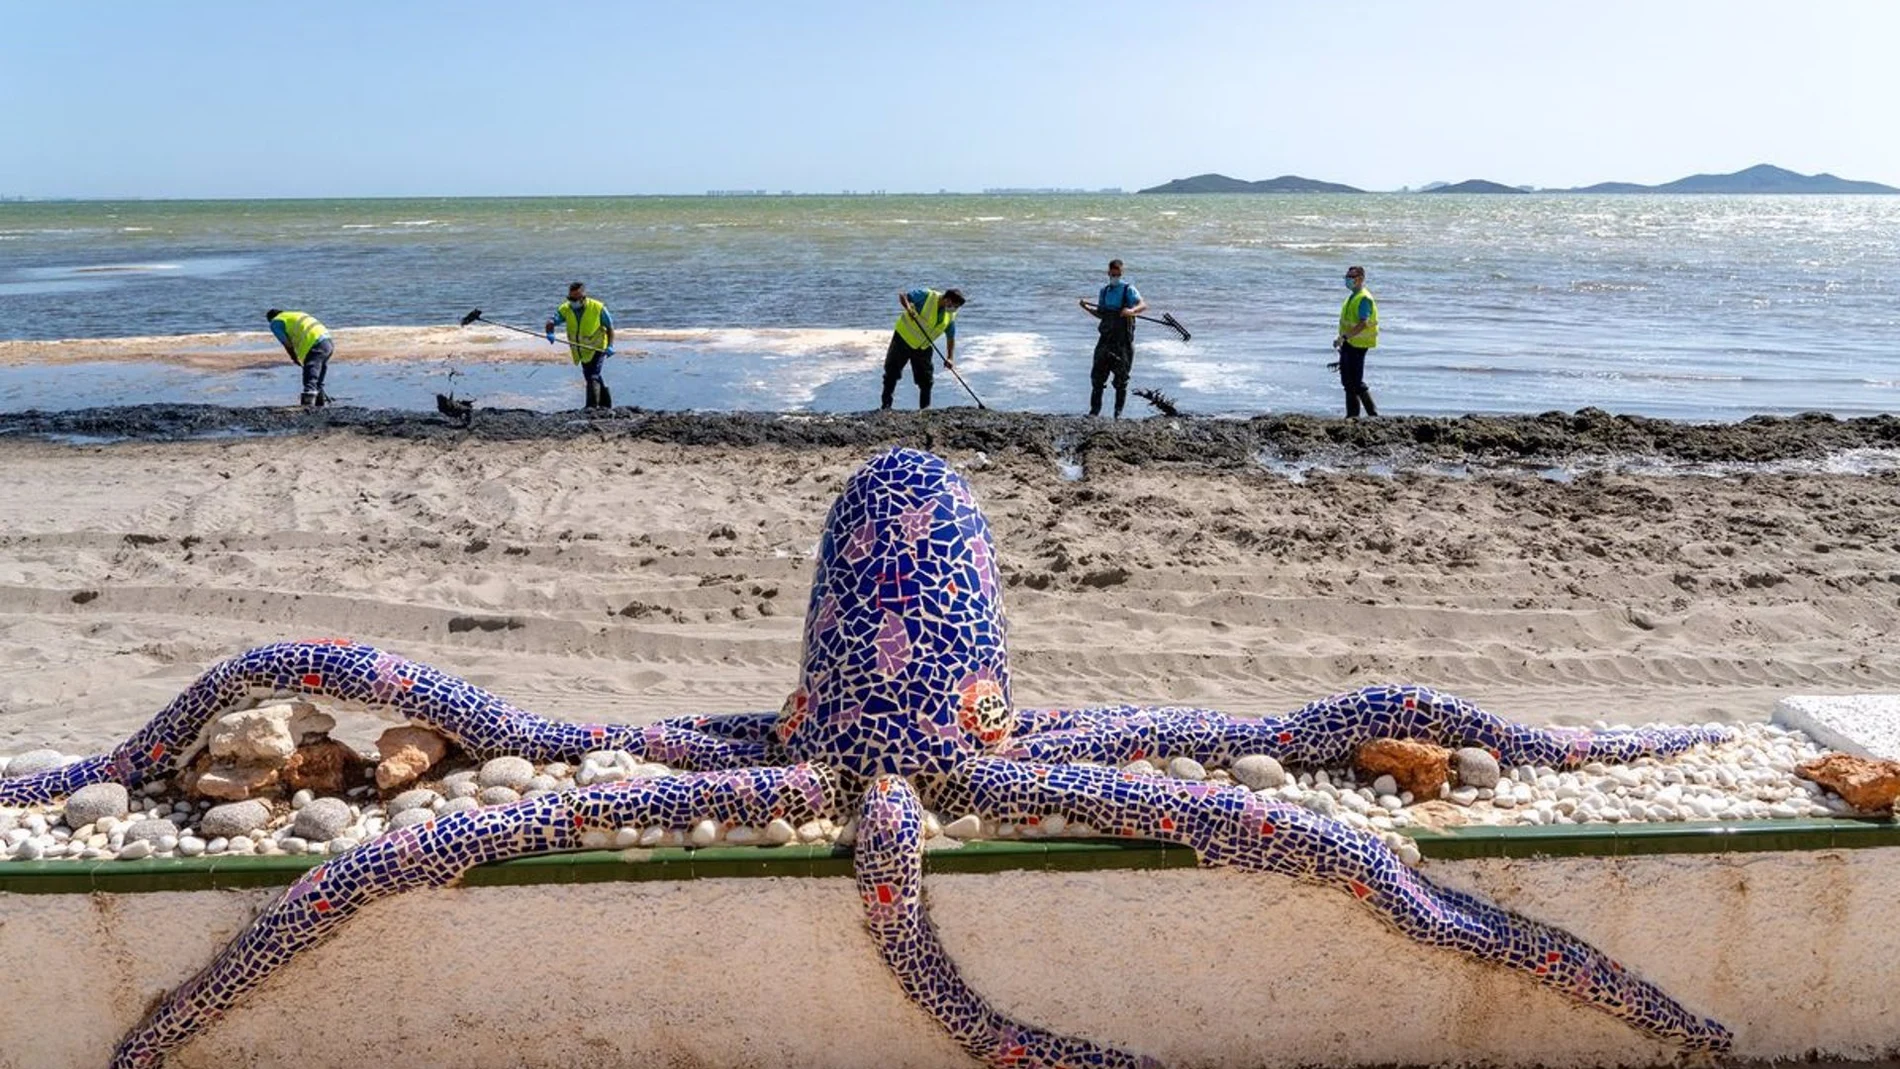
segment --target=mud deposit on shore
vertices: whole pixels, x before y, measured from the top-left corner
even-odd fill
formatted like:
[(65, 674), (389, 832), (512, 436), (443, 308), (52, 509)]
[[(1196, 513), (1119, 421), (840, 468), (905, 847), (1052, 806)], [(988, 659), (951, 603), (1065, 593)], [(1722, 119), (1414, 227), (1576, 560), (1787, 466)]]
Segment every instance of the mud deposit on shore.
[(1612, 414), (1596, 409), (1528, 416), (1401, 417), (1362, 421), (1268, 414), (1244, 420), (1166, 417), (1111, 422), (1079, 416), (1030, 414), (954, 408), (921, 413), (810, 414), (653, 412), (630, 407), (599, 415), (478, 409), (471, 422), (407, 411), (340, 407), (311, 411), (292, 408), (230, 408), (206, 405), (149, 405), (46, 413), (0, 413), (0, 435), (71, 439), (96, 443), (347, 432), (374, 437), (419, 440), (624, 439), (668, 444), (876, 449), (890, 444), (997, 453), (1015, 450), (1056, 459), (1228, 467), (1256, 464), (1264, 457), (1282, 460), (1551, 462), (1560, 463), (1588, 456), (1642, 456), (1696, 463), (1753, 463), (1820, 458), (1850, 450), (1900, 449), (1900, 419), (1890, 415), (1843, 419), (1824, 414), (1752, 418), (1734, 423), (1698, 424)]

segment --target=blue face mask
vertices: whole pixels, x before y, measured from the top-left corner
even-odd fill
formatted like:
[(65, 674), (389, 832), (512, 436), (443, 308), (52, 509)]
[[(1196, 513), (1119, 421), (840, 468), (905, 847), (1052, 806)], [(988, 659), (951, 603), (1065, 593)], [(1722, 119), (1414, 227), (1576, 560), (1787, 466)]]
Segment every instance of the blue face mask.
[(1345, 287), (1349, 290), (1356, 290), (1357, 287), (1354, 279), (1345, 279), (1344, 282)]

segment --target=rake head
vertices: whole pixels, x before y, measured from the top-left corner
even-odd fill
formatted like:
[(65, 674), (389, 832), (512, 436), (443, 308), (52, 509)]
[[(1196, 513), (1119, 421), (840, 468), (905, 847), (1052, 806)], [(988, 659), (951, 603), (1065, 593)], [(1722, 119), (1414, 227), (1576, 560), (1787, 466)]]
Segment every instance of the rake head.
[(460, 326), (466, 326), (482, 317), (482, 313), (480, 309), (476, 308), (460, 319)]

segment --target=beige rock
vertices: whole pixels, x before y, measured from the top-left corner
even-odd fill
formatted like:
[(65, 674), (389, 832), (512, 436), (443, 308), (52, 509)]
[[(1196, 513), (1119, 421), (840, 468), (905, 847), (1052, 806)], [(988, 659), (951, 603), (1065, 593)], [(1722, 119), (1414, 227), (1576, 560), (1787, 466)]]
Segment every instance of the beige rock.
[(1362, 777), (1375, 778), (1379, 775), (1392, 775), (1402, 790), (1411, 792), (1415, 798), (1436, 799), (1440, 787), (1447, 782), (1450, 751), (1434, 744), (1412, 740), (1378, 739), (1361, 744), (1354, 756), (1354, 768)]
[(215, 762), (197, 777), (193, 789), (196, 795), (226, 801), (241, 801), (275, 794), (280, 780), (280, 769), (273, 764)]
[(1833, 791), (1859, 811), (1870, 813), (1892, 809), (1900, 795), (1900, 761), (1860, 757), (1836, 752), (1797, 765), (1796, 774)]
[(325, 736), (298, 747), (283, 768), (283, 781), (292, 790), (310, 790), (318, 794), (336, 795), (364, 782), (367, 762), (350, 747)]
[(213, 758), (238, 762), (282, 763), (290, 758), (305, 735), (326, 733), (334, 727), (334, 719), (306, 701), (285, 701), (272, 703), (225, 714), (214, 722), (209, 741), (209, 748)]
[(1416, 804), (1407, 809), (1417, 826), (1437, 830), (1466, 825), (1470, 821), (1461, 807), (1434, 798), (1422, 803)]
[(413, 783), (448, 754), (448, 741), (434, 732), (420, 727), (405, 725), (390, 728), (383, 732), (376, 744), (381, 760), (376, 769), (376, 784), (384, 791), (399, 789)]

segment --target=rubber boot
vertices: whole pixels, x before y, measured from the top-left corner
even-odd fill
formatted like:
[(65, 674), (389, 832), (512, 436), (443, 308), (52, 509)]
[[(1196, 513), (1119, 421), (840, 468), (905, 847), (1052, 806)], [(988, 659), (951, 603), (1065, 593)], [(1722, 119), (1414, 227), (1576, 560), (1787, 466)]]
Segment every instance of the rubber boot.
[(1114, 418), (1118, 420), (1121, 418), (1125, 404), (1127, 393), (1126, 389), (1117, 387), (1115, 394), (1114, 413)]
[(1363, 405), (1367, 417), (1377, 417), (1378, 413), (1371, 394), (1368, 388), (1362, 385), (1359, 390), (1359, 398)]
[(300, 403), (302, 407), (316, 407), (318, 403), (318, 394), (314, 392), (303, 392), (300, 396)]
[(1101, 409), (1103, 397), (1103, 387), (1097, 386), (1091, 390), (1089, 415), (1093, 417), (1099, 417), (1101, 413)]
[(610, 387), (603, 381), (599, 384), (598, 407), (602, 409), (613, 409)]
[(583, 410), (592, 410), (598, 407), (598, 383), (592, 380), (586, 380), (585, 386), (586, 397)]

